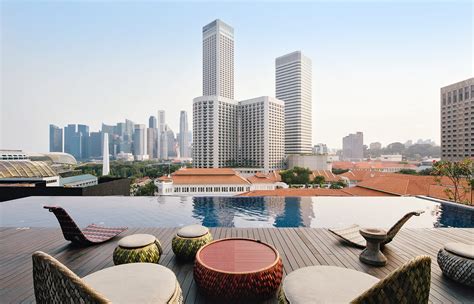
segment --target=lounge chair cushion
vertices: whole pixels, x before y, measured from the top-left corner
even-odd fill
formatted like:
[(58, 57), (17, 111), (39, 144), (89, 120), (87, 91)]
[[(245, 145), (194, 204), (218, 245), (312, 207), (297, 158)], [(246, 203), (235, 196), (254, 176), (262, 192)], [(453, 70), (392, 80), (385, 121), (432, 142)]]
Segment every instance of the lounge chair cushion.
[(377, 278), (362, 272), (350, 269), (332, 266), (311, 266), (298, 269), (288, 274), (284, 280), (283, 285), (283, 289), (285, 296), (289, 303), (295, 304), (300, 303), (348, 303), (380, 280)]
[(160, 265), (148, 263), (131, 263), (107, 268), (84, 277), (83, 280), (98, 292), (114, 303), (167, 303), (174, 293), (176, 288), (177, 280), (175, 274), (169, 269)]
[(208, 233), (209, 229), (208, 228), (201, 225), (195, 224), (196, 225), (191, 225), (185, 226), (178, 230), (177, 235), (184, 238), (193, 238), (202, 236)]
[(444, 248), (445, 250), (457, 255), (463, 257), (471, 259), (474, 259), (474, 245), (470, 244), (458, 243), (453, 242), (445, 244)]
[(119, 246), (123, 248), (138, 248), (146, 246), (155, 242), (156, 238), (155, 236), (147, 234), (136, 234), (128, 236), (127, 236), (121, 239), (118, 243)]

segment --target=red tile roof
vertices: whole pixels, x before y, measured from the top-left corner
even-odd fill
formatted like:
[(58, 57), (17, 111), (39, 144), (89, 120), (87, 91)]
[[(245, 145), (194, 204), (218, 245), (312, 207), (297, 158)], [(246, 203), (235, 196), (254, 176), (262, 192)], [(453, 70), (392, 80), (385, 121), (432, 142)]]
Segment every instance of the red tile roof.
[(389, 196), (390, 194), (380, 192), (367, 189), (354, 189), (358, 187), (354, 187), (352, 188), (335, 189), (317, 188), (312, 189), (304, 188), (289, 188), (285, 189), (265, 190), (257, 190), (244, 193), (238, 196), (281, 196), (285, 197), (296, 196)]
[(368, 161), (362, 162), (337, 161), (332, 163), (332, 167), (336, 169), (362, 170), (381, 170), (390, 168), (411, 169), (416, 169), (417, 165), (397, 162)]
[(229, 168), (184, 168), (178, 170), (171, 174), (171, 178), (174, 184), (193, 184), (197, 185), (214, 184), (249, 184), (249, 181), (242, 177), (235, 171)]
[(339, 175), (348, 178), (350, 181), (354, 181), (359, 182), (368, 179), (381, 176), (388, 176), (394, 174), (394, 173), (375, 171), (356, 170), (347, 172)]
[(250, 183), (254, 184), (259, 183), (272, 183), (281, 182), (281, 177), (279, 173), (275, 171), (274, 172), (266, 174), (262, 173), (257, 173), (253, 176), (248, 177), (247, 179)]
[[(453, 188), (453, 184), (448, 178), (444, 177), (440, 179), (433, 176), (423, 176), (399, 174), (391, 174), (391, 175), (375, 177), (358, 183), (357, 186), (362, 188), (384, 192), (403, 196), (420, 195), (428, 196), (446, 200), (450, 199), (444, 190), (448, 188)], [(470, 193), (468, 192), (462, 199), (470, 200)]]
[(327, 182), (336, 182), (340, 180), (344, 180), (339, 175), (335, 175), (331, 170), (314, 170), (311, 175), (310, 177), (312, 181), (316, 176), (323, 176)]

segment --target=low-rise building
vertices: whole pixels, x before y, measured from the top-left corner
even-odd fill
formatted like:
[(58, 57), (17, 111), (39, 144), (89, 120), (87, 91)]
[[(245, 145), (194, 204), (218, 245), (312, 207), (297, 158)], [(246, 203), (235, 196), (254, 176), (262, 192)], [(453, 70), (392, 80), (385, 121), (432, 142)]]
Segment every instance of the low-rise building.
[(158, 195), (193, 196), (232, 196), (251, 191), (255, 189), (263, 189), (272, 190), (281, 187), (288, 187), (285, 183), (281, 182), (280, 176), (276, 171), (268, 174), (258, 173), (256, 175), (246, 178), (241, 175), (235, 170), (228, 168), (183, 168), (169, 175), (161, 177), (155, 181), (158, 191)]
[(99, 184), (98, 183), (98, 179), (97, 177), (90, 174), (81, 174), (83, 175), (79, 175), (61, 178), (60, 181), (60, 185), (64, 187), (87, 187), (95, 185)]
[(288, 170), (296, 167), (309, 168), (311, 171), (316, 170), (332, 170), (331, 164), (328, 160), (328, 155), (322, 155), (300, 154), (291, 154), (287, 156)]

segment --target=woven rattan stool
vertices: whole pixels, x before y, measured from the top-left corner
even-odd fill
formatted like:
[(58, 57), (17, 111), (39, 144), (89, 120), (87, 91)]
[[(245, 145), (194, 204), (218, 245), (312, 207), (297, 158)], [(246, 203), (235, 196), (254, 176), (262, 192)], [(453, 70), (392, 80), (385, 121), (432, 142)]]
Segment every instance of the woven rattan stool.
[(118, 245), (115, 249), (113, 255), (113, 260), (115, 265), (123, 264), (128, 263), (158, 263), (162, 254), (162, 247), (159, 241), (155, 236), (146, 234), (136, 234), (125, 237), (119, 241)]
[(457, 282), (474, 288), (474, 245), (470, 245), (461, 243), (448, 243), (438, 252), (437, 259), (438, 264), (444, 275)]
[(209, 243), (213, 240), (212, 236), (208, 228), (200, 225), (190, 225), (179, 229), (176, 235), (172, 241), (172, 249), (177, 258), (188, 261), (194, 259), (197, 252), (201, 247)]

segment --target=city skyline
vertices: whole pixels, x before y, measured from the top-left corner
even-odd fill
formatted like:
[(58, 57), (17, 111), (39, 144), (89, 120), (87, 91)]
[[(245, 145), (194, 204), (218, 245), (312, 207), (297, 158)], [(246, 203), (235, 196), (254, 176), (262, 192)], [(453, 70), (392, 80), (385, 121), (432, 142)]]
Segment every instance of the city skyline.
[[(387, 3), (337, 4), (315, 3), (293, 6), (286, 4), (257, 4), (248, 6), (241, 4), (218, 4), (212, 13), (207, 12), (178, 25), (162, 13), (186, 15), (195, 10), (204, 11), (209, 4), (188, 4), (174, 5), (161, 3), (106, 5), (52, 3), (44, 4), (2, 2), (2, 88), (2, 107), (0, 147), (33, 151), (48, 151), (48, 127), (51, 122), (61, 127), (71, 122), (87, 125), (93, 130), (99, 130), (100, 124), (129, 119), (143, 124), (158, 109), (166, 110), (170, 127), (179, 130), (179, 111), (183, 109), (191, 114), (192, 98), (200, 95), (201, 57), (199, 34), (201, 26), (216, 18), (232, 24), (238, 33), (238, 46), (235, 53), (236, 100), (242, 100), (274, 92), (274, 58), (299, 48), (313, 60), (313, 145), (319, 142), (325, 143), (330, 147), (341, 148), (341, 137), (351, 132), (363, 131), (366, 144), (376, 141), (387, 143), (429, 137), (439, 144), (439, 88), (472, 76), (471, 46), (462, 38), (472, 37), (469, 12), (472, 4), (468, 2), (403, 4)], [(137, 42), (135, 46), (116, 51), (131, 41), (121, 41), (116, 34), (125, 29), (119, 17), (132, 6), (136, 9), (130, 18), (144, 18), (130, 30), (125, 39)], [(94, 31), (85, 23), (110, 8), (110, 14), (102, 21), (96, 21)], [(282, 7), (291, 18), (287, 30), (277, 21)], [(44, 22), (48, 15), (59, 12), (64, 13), (54, 22), (67, 25), (61, 29), (53, 22)], [(427, 33), (435, 30), (442, 37), (451, 36), (449, 45)], [(334, 24), (323, 13), (333, 18), (344, 16), (343, 26)], [(173, 71), (173, 79), (179, 80), (176, 84), (163, 80)], [(285, 43), (277, 44), (274, 36), (284, 37)], [(141, 28), (154, 27), (152, 36)], [(77, 13), (74, 25), (66, 19)], [(99, 68), (118, 73), (111, 77)], [(167, 46), (174, 43), (180, 45), (189, 44), (186, 48)], [(260, 20), (258, 15), (264, 10), (269, 13)], [(113, 39), (108, 36), (101, 42), (101, 34), (112, 34)], [(22, 120), (17, 116), (18, 110), (23, 110)], [(249, 18), (241, 18), (243, 13), (249, 11)], [(305, 19), (308, 14), (321, 17)], [(375, 23), (382, 28), (371, 30)], [(93, 8), (92, 17), (85, 14)], [(143, 59), (133, 61), (138, 54)], [(27, 20), (38, 28), (32, 29)], [(105, 26), (110, 21), (114, 27)], [(373, 19), (365, 20), (368, 14)]]

